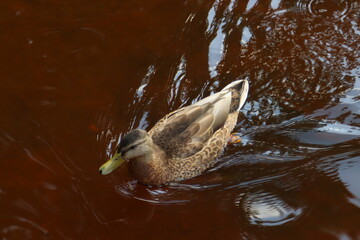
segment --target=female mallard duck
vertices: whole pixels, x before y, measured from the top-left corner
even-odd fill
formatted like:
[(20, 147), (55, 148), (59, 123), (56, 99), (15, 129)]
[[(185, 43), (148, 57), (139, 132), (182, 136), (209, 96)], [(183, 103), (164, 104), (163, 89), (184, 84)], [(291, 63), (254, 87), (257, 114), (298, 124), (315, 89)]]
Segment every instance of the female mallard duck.
[(129, 160), (129, 169), (132, 176), (142, 183), (152, 185), (158, 185), (173, 181), (177, 181), (190, 178), (199, 175), (214, 164), (215, 160), (219, 155), (226, 145), (231, 132), (236, 124), (239, 111), (244, 104), (248, 93), (248, 81), (244, 80), (238, 80), (228, 85), (218, 93), (209, 96), (192, 105), (177, 110), (167, 115), (162, 119), (148, 132), (138, 129), (133, 130), (126, 134), (122, 140), (115, 155), (107, 162), (101, 166), (99, 170), (101, 174), (108, 174), (116, 168), (127, 159)]

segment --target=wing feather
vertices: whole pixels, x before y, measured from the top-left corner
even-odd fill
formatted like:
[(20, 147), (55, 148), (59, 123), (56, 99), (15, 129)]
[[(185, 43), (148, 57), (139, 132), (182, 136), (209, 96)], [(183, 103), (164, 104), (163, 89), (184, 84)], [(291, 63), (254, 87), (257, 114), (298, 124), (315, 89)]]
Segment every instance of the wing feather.
[(182, 158), (190, 156), (201, 150), (206, 142), (207, 142), (214, 132), (223, 126), (230, 112), (231, 102), (231, 90), (226, 90), (207, 97), (192, 105), (181, 109), (169, 114), (162, 119), (149, 132), (150, 135), (155, 143), (164, 150), (169, 157), (174, 158)]

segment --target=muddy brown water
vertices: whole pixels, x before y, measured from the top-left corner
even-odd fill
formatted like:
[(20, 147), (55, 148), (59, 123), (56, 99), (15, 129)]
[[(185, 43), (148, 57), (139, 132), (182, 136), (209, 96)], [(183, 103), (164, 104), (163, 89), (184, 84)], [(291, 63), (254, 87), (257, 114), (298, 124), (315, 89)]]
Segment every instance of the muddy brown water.
[[(0, 7), (0, 239), (22, 239), (349, 239), (360, 239), (360, 3), (356, 0), (299, 0), (191, 1), (169, 0), (44, 1), (2, 0)], [(250, 94), (235, 130), (241, 135), (242, 142), (228, 146), (214, 167), (199, 177), (158, 187), (144, 186), (131, 179), (125, 165), (109, 176), (98, 175), (98, 167), (112, 154), (124, 133), (133, 128), (148, 129), (165, 114), (217, 91), (230, 82), (245, 77), (250, 81)]]

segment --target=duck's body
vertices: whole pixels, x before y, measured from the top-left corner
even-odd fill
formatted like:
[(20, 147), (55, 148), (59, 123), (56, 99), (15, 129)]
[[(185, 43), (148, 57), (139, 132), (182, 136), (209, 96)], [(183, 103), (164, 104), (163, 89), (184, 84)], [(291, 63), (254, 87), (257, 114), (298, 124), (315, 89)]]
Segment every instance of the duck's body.
[(164, 183), (186, 179), (199, 175), (214, 164), (216, 159), (219, 155), (226, 145), (231, 132), (236, 124), (239, 111), (246, 99), (248, 91), (248, 82), (245, 80), (239, 80), (230, 84), (219, 92), (203, 99), (192, 105), (177, 110), (167, 115), (163, 118), (147, 133), (143, 130), (136, 129), (128, 133), (122, 140), (119, 147), (117, 155), (111, 160), (100, 168), (101, 173), (106, 174), (110, 172), (119, 165), (122, 158), (129, 159), (129, 169), (131, 174), (141, 183), (152, 185), (159, 185)]

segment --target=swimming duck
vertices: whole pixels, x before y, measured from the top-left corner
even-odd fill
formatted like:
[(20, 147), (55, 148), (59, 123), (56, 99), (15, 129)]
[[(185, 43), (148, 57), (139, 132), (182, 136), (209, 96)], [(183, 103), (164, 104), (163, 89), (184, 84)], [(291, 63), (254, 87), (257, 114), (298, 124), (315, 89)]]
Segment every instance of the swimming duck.
[(141, 183), (149, 185), (161, 185), (169, 182), (178, 181), (194, 177), (201, 174), (215, 163), (215, 159), (220, 155), (226, 145), (232, 130), (236, 124), (239, 111), (244, 104), (248, 94), (249, 85), (247, 80), (238, 80), (229, 84), (219, 92), (211, 95), (189, 106), (173, 111), (157, 122), (151, 130), (147, 132), (145, 130), (137, 129), (131, 131), (126, 134), (121, 141), (114, 156), (108, 161), (100, 167), (99, 172), (104, 175), (108, 174), (118, 167), (126, 160), (128, 160), (130, 174)]

